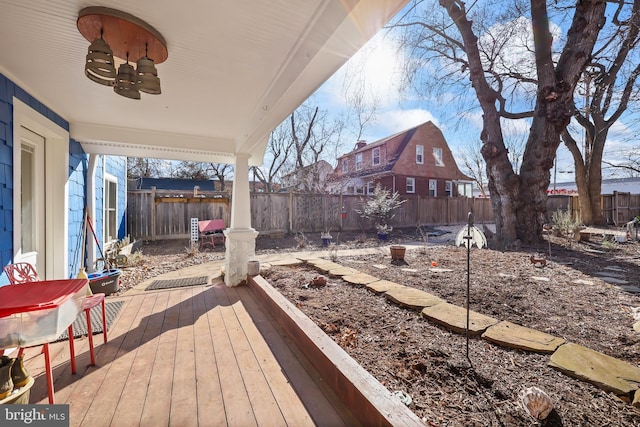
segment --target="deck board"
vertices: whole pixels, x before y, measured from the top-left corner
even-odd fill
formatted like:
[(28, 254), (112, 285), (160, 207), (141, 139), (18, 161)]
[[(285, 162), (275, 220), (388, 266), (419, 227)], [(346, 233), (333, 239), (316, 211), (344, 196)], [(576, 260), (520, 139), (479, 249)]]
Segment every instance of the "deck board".
[[(115, 298), (124, 303), (109, 332), (109, 340), (105, 345), (100, 338), (95, 340), (97, 366), (88, 368), (89, 352), (86, 338), (76, 340), (77, 375), (70, 374), (68, 341), (51, 344), (57, 403), (70, 404), (70, 425), (91, 427), (112, 426), (153, 426), (164, 425), (187, 426), (258, 426), (347, 425), (352, 418), (339, 412), (345, 410), (325, 396), (325, 392), (300, 358), (272, 318), (246, 287), (228, 288), (220, 284), (151, 292)], [(25, 361), (27, 368), (36, 379), (29, 403), (47, 403), (43, 356), (38, 356), (39, 348), (28, 349)]]

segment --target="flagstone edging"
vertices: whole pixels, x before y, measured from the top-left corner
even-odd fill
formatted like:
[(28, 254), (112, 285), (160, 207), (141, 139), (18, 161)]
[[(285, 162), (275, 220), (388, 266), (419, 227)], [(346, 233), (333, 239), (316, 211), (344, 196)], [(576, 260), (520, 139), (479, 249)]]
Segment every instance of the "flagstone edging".
[[(500, 321), (476, 312), (470, 312), (470, 336), (478, 336), (499, 346), (537, 353), (550, 354), (549, 366), (573, 378), (589, 383), (614, 394), (636, 407), (640, 408), (640, 368), (626, 362), (574, 343), (568, 342), (561, 338), (506, 321)], [(466, 309), (449, 303), (438, 297), (421, 290), (409, 287), (361, 273), (350, 276), (343, 276), (342, 279), (354, 285), (363, 285), (369, 290), (407, 308), (420, 310), (422, 316), (432, 322), (461, 334), (466, 334)], [(304, 263), (322, 271), (326, 266), (321, 260), (315, 259)], [(353, 276), (367, 277), (363, 280), (345, 280)], [(465, 324), (461, 325), (459, 317), (464, 310)], [(338, 268), (339, 263), (325, 260), (330, 263), (332, 268)]]

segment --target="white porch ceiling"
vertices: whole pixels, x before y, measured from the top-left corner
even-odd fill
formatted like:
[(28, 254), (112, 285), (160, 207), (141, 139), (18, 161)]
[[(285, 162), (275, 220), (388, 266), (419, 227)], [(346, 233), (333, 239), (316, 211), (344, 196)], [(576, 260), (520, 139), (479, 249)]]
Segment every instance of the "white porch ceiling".
[[(0, 71), (69, 122), (71, 137), (81, 142), (86, 152), (144, 157), (233, 163), (235, 153), (250, 153), (250, 165), (261, 165), (270, 132), (327, 79), (400, 9), (408, 0), (191, 0), (82, 1), (74, 0), (0, 0)], [(94, 83), (84, 76), (84, 63), (89, 43), (76, 29), (77, 13), (86, 6), (104, 6), (127, 12), (145, 21), (161, 33), (167, 41), (168, 59), (157, 67), (162, 86), (162, 95), (142, 94), (142, 100), (131, 100), (115, 94), (111, 88)]]

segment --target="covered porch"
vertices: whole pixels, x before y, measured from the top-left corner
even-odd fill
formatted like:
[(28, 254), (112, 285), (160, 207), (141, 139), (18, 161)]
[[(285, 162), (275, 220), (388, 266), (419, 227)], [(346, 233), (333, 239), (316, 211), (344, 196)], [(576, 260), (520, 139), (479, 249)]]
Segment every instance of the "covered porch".
[[(335, 345), (320, 343), (321, 352), (300, 346), (318, 333), (307, 325), (297, 329), (294, 337), (286, 323), (296, 322), (295, 308), (268, 296), (273, 290), (259, 277), (247, 285), (229, 288), (219, 281), (211, 285), (138, 293), (112, 299), (124, 303), (109, 332), (109, 341), (104, 345), (100, 335), (95, 336), (97, 366), (89, 366), (88, 339), (76, 339), (77, 374), (71, 374), (67, 340), (51, 344), (51, 351), (56, 403), (69, 405), (70, 426), (236, 425), (240, 426), (261, 425), (293, 426), (316, 425), (419, 425), (419, 421), (404, 405), (389, 398), (387, 391), (363, 370), (353, 368), (353, 361)], [(30, 403), (48, 404), (44, 370), (44, 359), (39, 353), (40, 346), (26, 350), (25, 365), (36, 381), (30, 391)], [(335, 389), (336, 380), (342, 385)]]

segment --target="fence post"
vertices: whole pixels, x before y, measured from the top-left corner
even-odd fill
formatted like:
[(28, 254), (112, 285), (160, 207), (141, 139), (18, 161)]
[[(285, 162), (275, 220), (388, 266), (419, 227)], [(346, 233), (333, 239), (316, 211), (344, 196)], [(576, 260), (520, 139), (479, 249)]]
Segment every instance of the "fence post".
[(289, 230), (291, 233), (295, 233), (293, 229), (293, 193), (290, 189), (289, 193), (289, 197), (288, 204), (289, 202), (288, 216)]
[(157, 213), (156, 194), (156, 187), (152, 185), (151, 190), (152, 207), (151, 212), (151, 231), (152, 235), (151, 236), (151, 240), (154, 241), (156, 240), (156, 217)]

